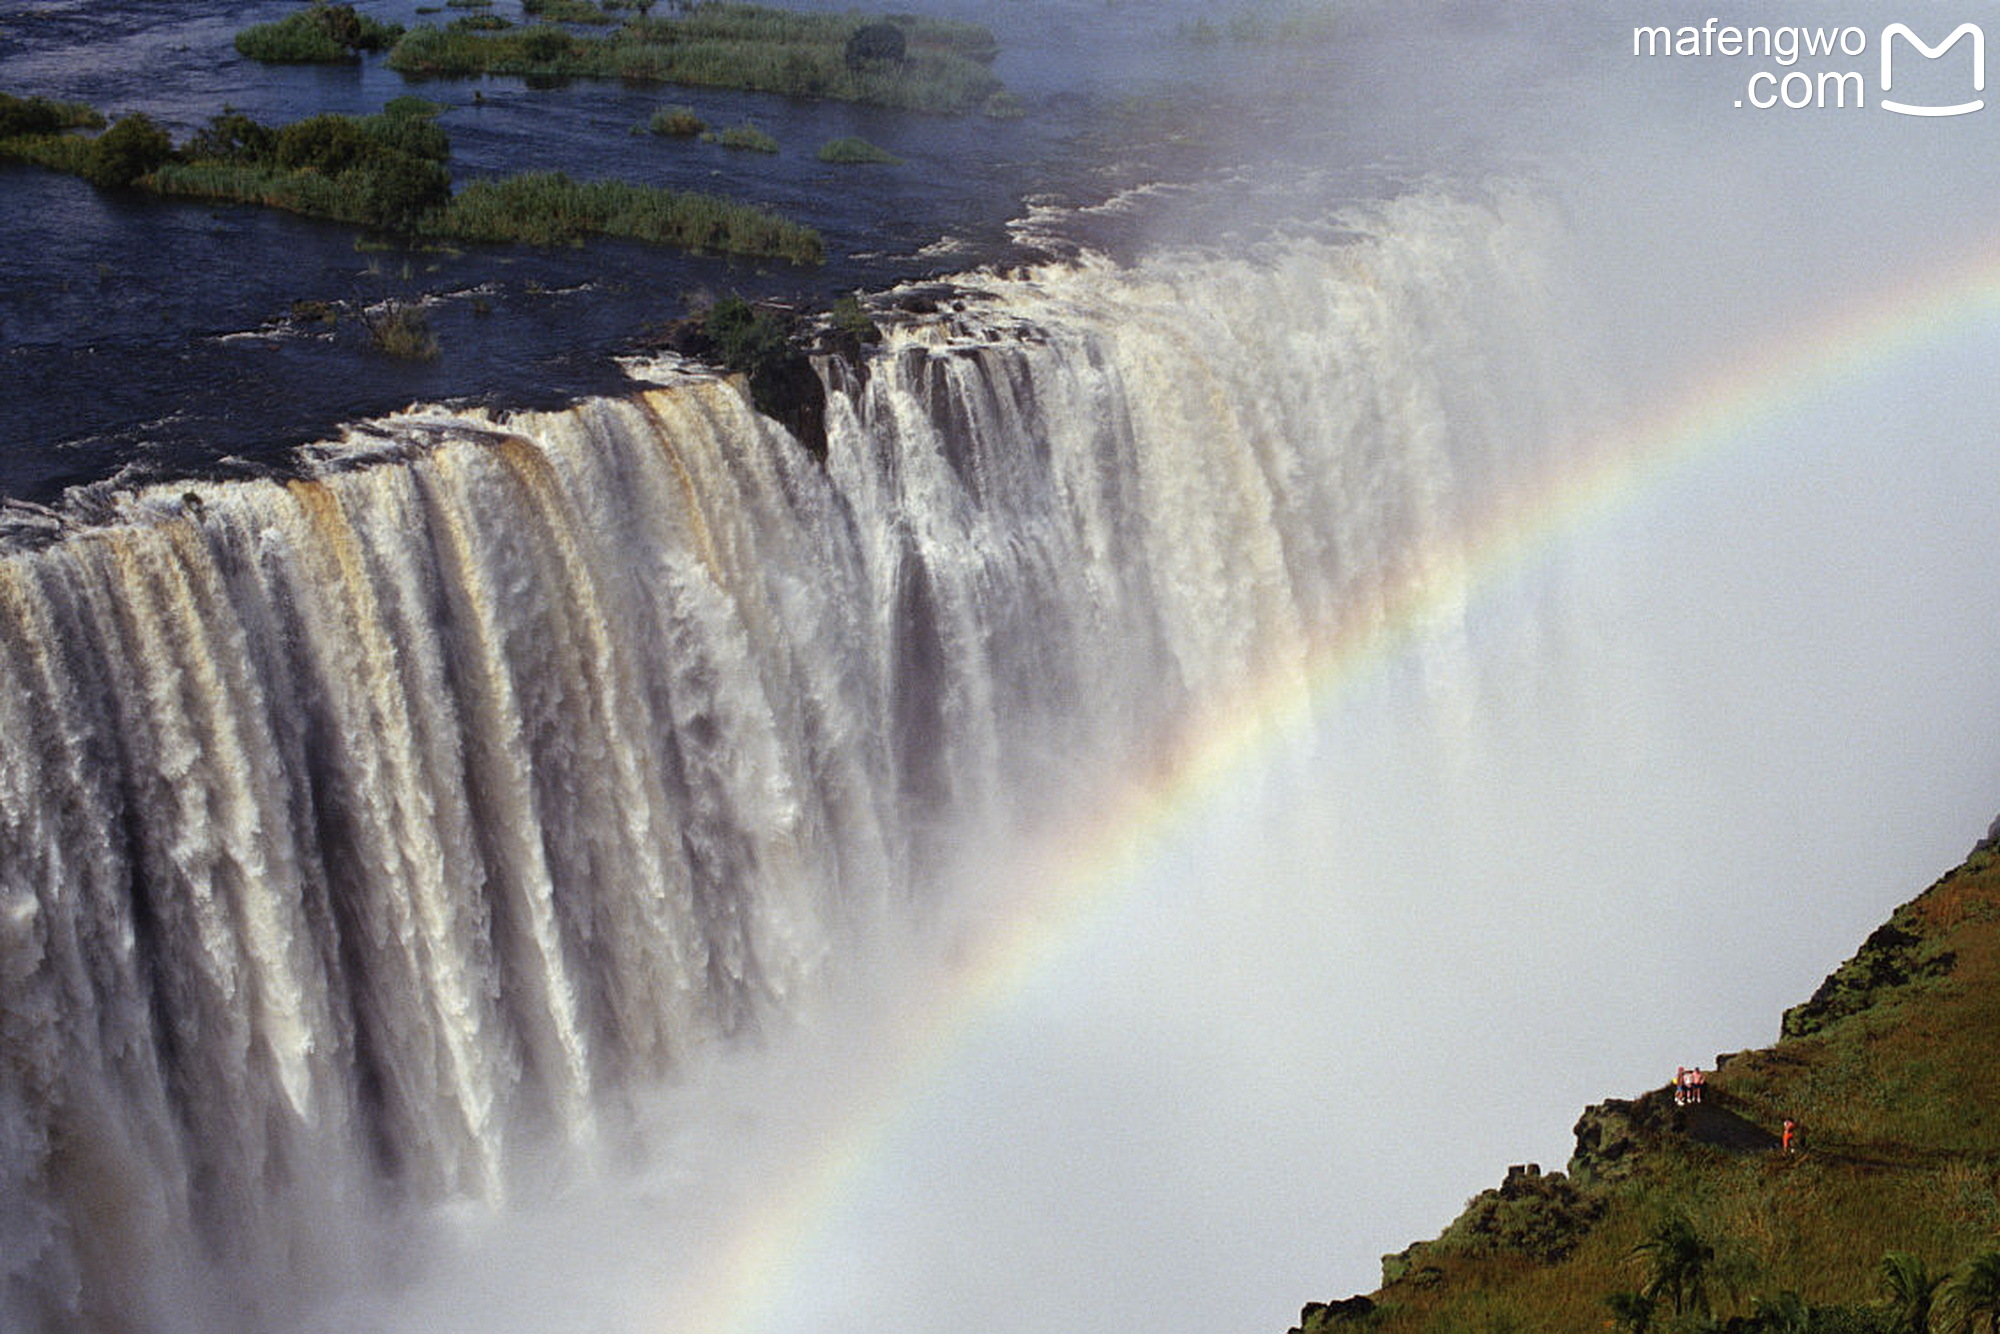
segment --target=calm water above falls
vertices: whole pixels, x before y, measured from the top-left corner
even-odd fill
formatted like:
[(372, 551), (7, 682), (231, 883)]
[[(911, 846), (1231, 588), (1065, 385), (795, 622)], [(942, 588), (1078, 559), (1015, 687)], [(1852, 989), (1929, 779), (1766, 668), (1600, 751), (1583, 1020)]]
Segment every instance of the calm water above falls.
[[(23, 166), (0, 167), (1, 494), (47, 502), (80, 483), (254, 470), (347, 421), (424, 400), (549, 405), (620, 381), (607, 355), (715, 293), (806, 300), (1068, 249), (1079, 239), (1112, 246), (1131, 239), (1114, 213), (1078, 223), (1072, 214), (1139, 186), (1227, 179), (1289, 138), (1322, 144), (1332, 125), (1257, 102), (1274, 65), (1317, 88), (1351, 81), (1340, 55), (1323, 48), (1296, 57), (1187, 43), (1173, 8), (1021, 3), (968, 14), (996, 28), (1004, 49), (996, 69), (1027, 108), (1020, 119), (915, 116), (864, 107), (692, 89), (585, 82), (535, 89), (516, 79), (408, 82), (371, 59), (355, 67), (264, 67), (237, 57), (230, 43), (236, 27), (291, 12), (281, 0), (244, 7), (178, 1), (113, 7), (78, 4), (0, 7), (0, 88), (150, 114), (183, 137), (227, 105), (274, 124), (327, 110), (362, 115), (409, 91), (443, 102), (458, 178), (536, 168), (719, 192), (773, 208), (822, 231), (830, 261), (819, 270), (751, 266), (616, 242), (555, 251), (493, 246), (458, 253), (363, 249), (353, 229), (262, 211), (104, 194), (75, 179)], [(435, 363), (408, 366), (369, 354), (351, 317), (332, 329), (288, 320), (293, 301), (361, 304), (421, 294), (444, 351)], [(1439, 136), (1353, 119), (1339, 125), (1342, 186), (1315, 165), (1309, 196), (1332, 199), (1438, 151)], [(634, 134), (658, 105), (688, 102), (715, 126), (754, 122), (782, 144), (775, 157)], [(866, 137), (905, 158), (902, 166), (834, 169), (814, 160), (818, 144), (846, 134)], [(423, 21), (408, 2), (369, 7), (382, 18)], [(1193, 224), (1221, 235), (1239, 225), (1234, 209)], [(1009, 229), (1028, 216), (1054, 225)]]

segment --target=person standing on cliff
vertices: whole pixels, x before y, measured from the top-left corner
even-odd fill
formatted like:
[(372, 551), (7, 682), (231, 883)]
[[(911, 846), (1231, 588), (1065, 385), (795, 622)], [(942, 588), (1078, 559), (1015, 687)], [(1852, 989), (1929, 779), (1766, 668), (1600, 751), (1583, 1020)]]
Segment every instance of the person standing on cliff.
[(1781, 1139), (1782, 1152), (1792, 1155), (1797, 1134), (1795, 1122), (1788, 1118), (1783, 1121)]

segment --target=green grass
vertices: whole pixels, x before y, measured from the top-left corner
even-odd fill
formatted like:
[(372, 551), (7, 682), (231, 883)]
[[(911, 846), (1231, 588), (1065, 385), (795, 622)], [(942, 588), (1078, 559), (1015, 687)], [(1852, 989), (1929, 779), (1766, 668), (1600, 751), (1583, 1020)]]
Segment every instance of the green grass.
[(902, 162), (901, 158), (863, 139), (855, 137), (844, 137), (828, 141), (819, 148), (817, 155), (818, 161), (834, 164), (873, 164), (896, 165)]
[[(1484, 1193), (1439, 1237), (1392, 1258), (1366, 1328), (1388, 1334), (1426, 1334), (1508, 1328), (1563, 1334), (1597, 1334), (1617, 1326), (1606, 1298), (1643, 1289), (1651, 1275), (1647, 1239), (1666, 1219), (1683, 1219), (1712, 1250), (1709, 1317), (1659, 1311), (1652, 1327), (1663, 1334), (1718, 1328), (1733, 1317), (1742, 1331), (1778, 1330), (1787, 1294), (1795, 1294), (1809, 1330), (1869, 1334), (1886, 1329), (1879, 1271), (1886, 1253), (1909, 1251), (1936, 1273), (1950, 1272), (2000, 1243), (2000, 1064), (1992, 1059), (1992, 1035), (2000, 1030), (2000, 860), (1982, 852), (1908, 905), (1821, 989), (1827, 1003), (1809, 1033), (1788, 1015), (1789, 1035), (1770, 1048), (1738, 1054), (1710, 1077), (1704, 1100), (1770, 1132), (1789, 1116), (1804, 1130), (1800, 1153), (1722, 1147), (1681, 1134), (1665, 1089), (1588, 1113), (1628, 1138), (1633, 1151), (1617, 1161), (1581, 1154), (1568, 1175), (1601, 1212), (1580, 1235), (1560, 1232), (1565, 1208), (1538, 1202), (1518, 1186)], [(1363, 1328), (1331, 1320), (1324, 1328)]]
[(805, 14), (748, 4), (708, 3), (678, 17), (634, 19), (601, 37), (580, 36), (549, 24), (492, 33), (422, 25), (405, 34), (388, 56), (389, 66), (410, 76), (496, 74), (640, 80), (852, 101), (927, 112), (956, 112), (985, 106), (1005, 90), (987, 67), (997, 48), (989, 31), (975, 24), (900, 16), (894, 20), (906, 37), (907, 55), (902, 61), (847, 61), (846, 42), (870, 20), (858, 14)]
[(94, 140), (78, 135), (43, 133), (11, 136), (0, 140), (0, 158), (29, 163), (76, 175), (85, 175), (91, 160)]
[(101, 129), (106, 122), (101, 113), (86, 104), (65, 102), (39, 97), (22, 98), (0, 93), (0, 140), (27, 135), (57, 134), (70, 129)]
[(537, 173), (468, 183), (441, 214), (426, 221), (424, 233), (444, 239), (473, 242), (520, 242), (545, 245), (575, 242), (594, 235), (621, 237), (701, 251), (780, 259), (804, 265), (823, 262), (824, 245), (815, 231), (753, 207), (708, 195), (614, 181), (574, 181), (559, 173)]
[(663, 106), (655, 111), (649, 121), (648, 128), (652, 134), (670, 137), (691, 138), (701, 135), (708, 128), (706, 123), (692, 107), (684, 105)]
[(618, 21), (592, 0), (521, 0), (524, 14), (546, 21), (587, 24), (610, 24)]
[(707, 142), (715, 142), (726, 148), (742, 151), (776, 154), (781, 146), (776, 139), (753, 126), (745, 124), (728, 128), (719, 132), (706, 133), (701, 137)]

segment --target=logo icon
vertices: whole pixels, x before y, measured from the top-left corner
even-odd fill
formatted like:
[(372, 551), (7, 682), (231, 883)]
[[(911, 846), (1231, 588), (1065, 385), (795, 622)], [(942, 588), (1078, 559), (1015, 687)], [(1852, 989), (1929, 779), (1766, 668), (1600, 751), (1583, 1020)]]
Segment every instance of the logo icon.
[[(1972, 22), (1962, 23), (1942, 42), (1934, 47), (1918, 37), (1908, 25), (1898, 22), (1885, 27), (1882, 38), (1881, 90), (1885, 95), (1892, 90), (1892, 62), (1896, 37), (1903, 37), (1927, 59), (1936, 60), (1966, 36), (1970, 35), (1973, 65), (1973, 90), (1983, 92), (1985, 80), (1985, 59), (1983, 30)], [(1982, 110), (1983, 98), (1946, 106), (1916, 105), (1890, 100), (1885, 96), (1878, 104), (1885, 110), (1907, 115), (1933, 117), (1954, 116)]]

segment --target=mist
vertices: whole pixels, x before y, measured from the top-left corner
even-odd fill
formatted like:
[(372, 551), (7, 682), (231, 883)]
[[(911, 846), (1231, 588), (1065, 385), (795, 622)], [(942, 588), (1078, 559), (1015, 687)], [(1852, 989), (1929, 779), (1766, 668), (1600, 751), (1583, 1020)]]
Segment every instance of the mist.
[[(1283, 1330), (1301, 1303), (1374, 1288), (1381, 1254), (1433, 1235), (1512, 1162), (1561, 1166), (1584, 1104), (1658, 1086), (1674, 1068), (1775, 1039), (1778, 1021), (1894, 907), (1957, 861), (2000, 807), (2000, 591), (1987, 528), (2000, 328), (1989, 299), (1971, 317), (1892, 339), (1878, 307), (1958, 269), (1992, 242), (1991, 128), (1822, 111), (1746, 113), (1730, 105), (1744, 66), (1632, 59), (1628, 24), (1576, 9), (1526, 16), (1456, 7), (1444, 20), (1375, 11), (1333, 63), (1351, 79), (1284, 86), (1314, 153), (1372, 152), (1395, 173), (1469, 191), (1527, 188), (1561, 214), (1565, 253), (1543, 257), (1575, 323), (1551, 337), (1575, 448), (1613, 452), (1750, 366), (1752, 407), (1613, 506), (1576, 516), (1504, 578), (1480, 575), (1403, 649), (1316, 702), (1310, 729), (1246, 763), (1131, 867), (1114, 912), (1037, 963), (1031, 982), (978, 1016), (939, 1075), (896, 1095), (904, 1104), (848, 1189), (753, 1280), (762, 1295), (740, 1329), (909, 1334), (967, 1320), (1018, 1334), (1109, 1328)], [(1822, 378), (1799, 348), (1858, 327), (1864, 348)], [(639, 1328), (680, 1329), (671, 1283)], [(850, 1132), (787, 1149), (807, 1164)], [(1170, 215), (1156, 225), (1176, 245), (1190, 232)]]
[[(806, 467), (722, 391), (654, 366), (634, 373), (677, 394), (676, 477), (661, 482), (660, 409), (584, 408), (510, 426), (510, 469), (539, 429), (560, 465), (533, 465), (536, 529), (487, 551), (451, 525), (494, 646), (534, 657), (561, 597), (517, 590), (591, 565), (601, 533), (684, 544), (645, 567), (590, 567), (590, 591), (681, 594), (659, 699), (692, 697), (685, 764), (702, 771), (703, 862), (780, 889), (699, 923), (689, 976), (642, 978), (684, 1010), (657, 1024), (668, 1076), (627, 1081), (539, 1139), (495, 1112), (493, 1188), (379, 1218), (339, 1200), (330, 1260), (272, 1308), (299, 1330), (857, 1334), (1283, 1331), (1303, 1304), (1377, 1287), (1381, 1255), (1433, 1236), (1513, 1162), (1560, 1168), (1580, 1109), (1756, 1044), (1895, 907), (1958, 861), (2000, 808), (2000, 582), (1988, 535), (2000, 389), (1992, 114), (1922, 120), (1866, 108), (1744, 107), (1753, 60), (1634, 56), (1631, 30), (1675, 15), (1466, 3), (1344, 7), (1330, 42), (1197, 46), (1176, 27), (1222, 11), (1023, 0), (989, 17), (1002, 34), (1042, 26), (1079, 33), (1062, 68), (1002, 67), (1011, 87), (1173, 109), (1120, 163), (1173, 168), (1023, 210), (1046, 261), (967, 278), (969, 309), (901, 327), (859, 402), (889, 443)], [(322, 507), (298, 518), (280, 488), (215, 500), (187, 551), (312, 548), (334, 521), (401, 579), (371, 612), (448, 579), (386, 538), (448, 491), (455, 526), (517, 479), (432, 450), (479, 427), (422, 423), (424, 486), (358, 468), (314, 480)], [(534, 697), (578, 808), (644, 825), (646, 744), (569, 747), (562, 725), (598, 707), (564, 681)], [(740, 961), (750, 1021), (708, 1029), (699, 989)], [(467, 1026), (464, 1086), (536, 1065)], [(311, 581), (272, 557), (270, 639), (291, 645), (288, 595)], [(549, 845), (595, 875), (618, 851), (589, 830)], [(827, 695), (761, 712), (770, 644), (790, 655), (768, 677)], [(851, 890), (907, 834), (923, 872)], [(980, 433), (1013, 411), (1049, 429), (1016, 453)], [(557, 665), (597, 672), (630, 626), (610, 628)], [(408, 656), (442, 681), (472, 647), (449, 641)], [(479, 944), (464, 950), (466, 1010), (490, 1003)], [(1897, 85), (1913, 99), (1950, 96), (1944, 63)], [(438, 1152), (484, 1166), (483, 1121)], [(914, 736), (928, 746), (915, 779), (881, 759)], [(793, 734), (851, 741), (796, 763)], [(601, 710), (652, 705), (636, 685)]]

